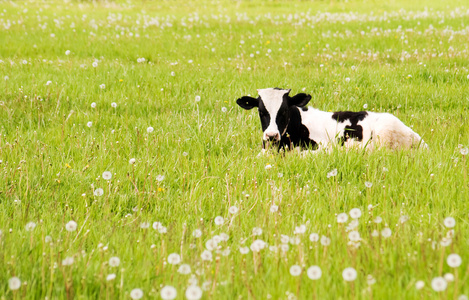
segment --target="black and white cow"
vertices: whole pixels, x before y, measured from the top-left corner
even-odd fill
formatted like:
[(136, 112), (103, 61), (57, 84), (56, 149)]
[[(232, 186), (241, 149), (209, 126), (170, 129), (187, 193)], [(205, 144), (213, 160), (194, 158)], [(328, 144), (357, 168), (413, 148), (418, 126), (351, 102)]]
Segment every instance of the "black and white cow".
[(428, 147), (420, 136), (394, 116), (388, 113), (380, 113), (364, 111), (356, 112), (347, 111), (333, 112), (326, 112), (306, 107), (307, 103), (311, 100), (311, 96), (303, 93), (298, 94), (292, 97), (289, 95), (290, 89), (269, 88), (258, 90), (259, 98), (247, 96), (237, 99), (237, 104), (247, 110), (257, 107), (261, 121), (263, 133), (263, 149), (269, 144), (277, 145), (280, 149), (298, 147), (305, 149), (318, 149), (331, 147), (334, 143), (348, 147), (357, 146), (371, 148), (377, 146), (384, 146), (392, 149)]

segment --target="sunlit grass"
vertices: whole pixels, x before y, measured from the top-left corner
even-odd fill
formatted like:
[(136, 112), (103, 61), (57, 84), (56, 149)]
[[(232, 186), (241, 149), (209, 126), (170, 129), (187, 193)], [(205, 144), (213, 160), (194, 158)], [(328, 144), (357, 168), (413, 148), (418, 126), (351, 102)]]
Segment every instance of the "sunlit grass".
[[(3, 169), (0, 184), (0, 293), (1, 299), (116, 299), (159, 298), (196, 299), (201, 289), (203, 299), (466, 299), (460, 295), (469, 295), (468, 177), (467, 170), (469, 78), (468, 6), (464, 1), (428, 2), (426, 8), (409, 1), (395, 1), (384, 4), (363, 2), (202, 1), (190, 2), (32, 2), (0, 2), (0, 165)], [(261, 155), (261, 131), (257, 112), (241, 110), (234, 102), (240, 96), (257, 94), (256, 89), (276, 86), (312, 94), (310, 105), (325, 111), (366, 110), (393, 113), (426, 140), (429, 151), (340, 150), (303, 156), (295, 152)], [(309, 267), (319, 266), (322, 276), (310, 272)]]

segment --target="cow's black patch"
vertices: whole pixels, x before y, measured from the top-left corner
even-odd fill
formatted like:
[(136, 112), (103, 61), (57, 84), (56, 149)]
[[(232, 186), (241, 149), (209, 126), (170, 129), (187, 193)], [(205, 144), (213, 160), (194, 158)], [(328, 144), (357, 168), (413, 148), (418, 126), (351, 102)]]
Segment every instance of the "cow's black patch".
[(342, 111), (338, 112), (334, 112), (331, 118), (337, 121), (337, 122), (342, 123), (346, 121), (350, 121), (351, 125), (346, 125), (344, 132), (343, 137), (340, 138), (339, 142), (342, 146), (345, 141), (349, 139), (349, 138), (353, 139), (357, 139), (359, 141), (363, 141), (363, 130), (362, 126), (357, 124), (360, 121), (364, 120), (368, 113), (365, 111), (356, 112), (348, 111)]
[(259, 100), (259, 104), (258, 109), (259, 115), (261, 122), (262, 130), (263, 132), (266, 130), (270, 123), (270, 120), (271, 118), (269, 113), (265, 107), (264, 102), (261, 100)]
[(285, 134), (281, 138), (280, 149), (288, 146), (290, 149), (294, 147), (299, 147), (305, 149), (312, 149), (314, 150), (318, 148), (317, 143), (309, 138), (309, 131), (306, 126), (302, 122), (300, 112), (298, 107), (292, 106), (289, 109), (289, 121), (287, 129)]

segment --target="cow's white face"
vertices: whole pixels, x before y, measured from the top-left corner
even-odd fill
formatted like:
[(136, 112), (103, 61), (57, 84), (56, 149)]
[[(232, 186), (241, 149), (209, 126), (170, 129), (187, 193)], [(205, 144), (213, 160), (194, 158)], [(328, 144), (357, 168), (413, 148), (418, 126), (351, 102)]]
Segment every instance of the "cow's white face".
[(281, 140), (281, 137), (285, 135), (290, 118), (290, 106), (305, 106), (311, 98), (311, 96), (302, 93), (292, 97), (289, 96), (290, 89), (268, 88), (258, 90), (259, 97), (257, 99), (247, 96), (238, 99), (237, 104), (245, 109), (251, 109), (257, 106), (261, 122), (264, 141), (272, 141), (277, 142)]
[(258, 89), (259, 99), (259, 113), (263, 130), (263, 140), (266, 141), (272, 140), (279, 141), (281, 136), (284, 134), (287, 128), (289, 116), (287, 100), (288, 94), (291, 90), (285, 90), (269, 88), (267, 89)]

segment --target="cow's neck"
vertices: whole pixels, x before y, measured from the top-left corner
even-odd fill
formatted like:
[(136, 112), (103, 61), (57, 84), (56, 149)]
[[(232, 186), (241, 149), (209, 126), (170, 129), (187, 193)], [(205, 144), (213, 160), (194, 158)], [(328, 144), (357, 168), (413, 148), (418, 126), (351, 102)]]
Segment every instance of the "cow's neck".
[(302, 123), (300, 111), (299, 112), (300, 108), (293, 106), (289, 108), (289, 112), (290, 118), (287, 128), (286, 133), (282, 135), (281, 142), (281, 147), (287, 146), (291, 148), (293, 147), (310, 148), (314, 149), (317, 147), (317, 143), (309, 138), (309, 132), (306, 126)]

